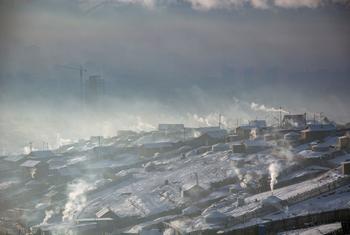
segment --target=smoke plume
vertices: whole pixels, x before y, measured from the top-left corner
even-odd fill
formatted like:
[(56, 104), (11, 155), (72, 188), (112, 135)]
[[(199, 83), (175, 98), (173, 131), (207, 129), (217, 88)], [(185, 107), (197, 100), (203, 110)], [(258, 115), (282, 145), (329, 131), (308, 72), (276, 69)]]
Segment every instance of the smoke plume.
[(279, 174), (280, 169), (280, 165), (278, 163), (274, 162), (270, 164), (268, 169), (270, 174), (270, 187), (272, 194), (274, 190), (274, 186), (277, 182), (277, 178)]
[(48, 224), (48, 220), (53, 216), (55, 212), (52, 210), (46, 210), (45, 212), (45, 216), (41, 224), (44, 225)]
[(77, 180), (72, 182), (72, 183), (68, 185), (69, 194), (68, 195), (68, 200), (64, 208), (62, 220), (65, 222), (72, 222), (74, 219), (77, 213), (81, 212), (82, 210), (86, 205), (87, 200), (86, 196), (86, 192), (87, 192), (94, 189), (94, 187), (90, 185), (85, 181), (83, 180)]
[(267, 107), (263, 104), (260, 105), (256, 103), (252, 102), (250, 108), (251, 106), (251, 109), (255, 111), (272, 112), (276, 112), (289, 113), (289, 112), (280, 108), (268, 107)]

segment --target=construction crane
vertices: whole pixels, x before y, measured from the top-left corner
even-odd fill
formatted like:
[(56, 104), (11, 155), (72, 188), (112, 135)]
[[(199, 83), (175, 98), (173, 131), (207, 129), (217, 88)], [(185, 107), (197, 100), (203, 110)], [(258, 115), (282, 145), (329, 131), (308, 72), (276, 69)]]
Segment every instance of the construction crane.
[(84, 72), (87, 72), (87, 68), (86, 70), (82, 65), (77, 66), (63, 65), (58, 65), (58, 66), (63, 68), (68, 69), (79, 71), (80, 79), (80, 81), (79, 81), (81, 101), (83, 102), (84, 98), (83, 89), (84, 80), (83, 75)]

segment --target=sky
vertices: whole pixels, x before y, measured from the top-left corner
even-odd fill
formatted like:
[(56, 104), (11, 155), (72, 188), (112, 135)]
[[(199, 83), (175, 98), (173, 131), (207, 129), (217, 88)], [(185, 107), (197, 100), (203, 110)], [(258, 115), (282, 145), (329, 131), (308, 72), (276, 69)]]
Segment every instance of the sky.
[[(266, 118), (272, 121), (274, 113), (255, 109), (253, 103), (268, 109), (281, 107), (291, 113), (307, 113), (312, 117), (314, 113), (322, 113), (338, 123), (350, 122), (349, 100), (350, 96), (350, 3), (346, 0), (124, 0), (45, 0), (11, 1), (1, 0), (0, 5), (0, 24), (2, 31), (0, 35), (0, 130), (3, 136), (0, 146), (3, 151), (11, 151), (21, 149), (32, 141), (38, 149), (44, 140), (54, 147), (65, 139), (86, 138), (91, 135), (113, 136), (118, 129), (149, 130), (164, 122), (184, 123), (188, 126), (216, 125), (219, 113), (223, 114), (227, 127), (233, 128), (237, 123), (257, 118)], [(105, 82), (105, 95), (94, 105), (83, 104), (79, 98), (79, 71), (64, 68), (64, 66), (80, 66), (85, 67), (84, 80), (91, 75), (101, 75)]]

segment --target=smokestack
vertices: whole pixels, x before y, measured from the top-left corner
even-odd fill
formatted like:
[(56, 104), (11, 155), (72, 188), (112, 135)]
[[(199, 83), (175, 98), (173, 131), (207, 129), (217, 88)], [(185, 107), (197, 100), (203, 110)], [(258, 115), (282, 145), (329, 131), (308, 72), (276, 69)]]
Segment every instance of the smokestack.
[(195, 175), (196, 185), (199, 185), (198, 175), (196, 171)]

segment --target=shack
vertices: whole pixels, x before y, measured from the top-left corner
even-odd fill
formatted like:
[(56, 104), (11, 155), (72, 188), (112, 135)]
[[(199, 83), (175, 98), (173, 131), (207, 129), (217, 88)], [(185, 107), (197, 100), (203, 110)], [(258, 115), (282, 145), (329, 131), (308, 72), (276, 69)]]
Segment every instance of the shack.
[(22, 168), (22, 176), (26, 179), (36, 179), (43, 178), (47, 176), (49, 171), (49, 166), (46, 162), (42, 161), (32, 160), (28, 160), (23, 163), (19, 166)]
[(315, 140), (321, 140), (328, 136), (332, 136), (336, 134), (336, 129), (335, 125), (331, 124), (311, 124), (305, 129), (301, 131), (301, 139), (305, 142), (309, 142)]

